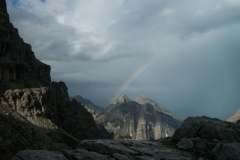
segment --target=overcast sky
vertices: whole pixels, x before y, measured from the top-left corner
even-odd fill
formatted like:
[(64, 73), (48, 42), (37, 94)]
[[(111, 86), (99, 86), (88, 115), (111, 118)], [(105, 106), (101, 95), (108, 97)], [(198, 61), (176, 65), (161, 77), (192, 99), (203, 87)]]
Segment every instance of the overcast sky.
[(125, 93), (132, 101), (138, 96), (144, 94), (166, 108), (173, 111), (184, 119), (186, 116), (205, 115), (222, 119), (226, 119), (234, 114), (240, 107), (240, 0), (234, 0), (143, 0), (15, 0), (7, 0), (9, 16), (11, 21), (19, 30), (20, 35), (27, 43), (31, 44), (37, 58), (47, 64), (51, 65), (51, 76), (53, 81), (65, 81), (68, 87), (70, 96), (80, 95), (91, 100), (98, 105), (102, 105), (103, 99), (108, 103)]

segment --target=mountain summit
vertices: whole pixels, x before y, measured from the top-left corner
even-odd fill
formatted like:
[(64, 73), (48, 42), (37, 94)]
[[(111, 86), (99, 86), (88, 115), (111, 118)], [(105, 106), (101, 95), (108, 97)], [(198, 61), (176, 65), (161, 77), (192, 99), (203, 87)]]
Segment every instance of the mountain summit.
[(136, 102), (143, 105), (146, 104), (151, 104), (154, 108), (156, 111), (162, 112), (171, 116), (174, 117), (174, 118), (179, 120), (182, 121), (182, 119), (180, 118), (172, 112), (168, 110), (151, 99), (145, 96), (145, 95), (142, 95), (138, 96), (135, 100)]
[(130, 99), (125, 95), (124, 95), (122, 96), (117, 100), (112, 103), (115, 104), (119, 104), (129, 102), (132, 100)]
[(135, 100), (136, 102), (140, 104), (144, 104), (148, 103), (154, 105), (152, 106), (157, 106), (163, 110), (167, 110), (165, 108), (158, 104), (154, 101), (144, 95), (142, 95), (138, 96)]

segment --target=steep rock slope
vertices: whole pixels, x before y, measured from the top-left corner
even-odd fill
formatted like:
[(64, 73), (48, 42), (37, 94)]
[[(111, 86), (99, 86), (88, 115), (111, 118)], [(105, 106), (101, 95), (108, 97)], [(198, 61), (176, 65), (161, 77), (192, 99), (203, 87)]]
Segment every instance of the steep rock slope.
[(144, 140), (155, 140), (173, 135), (175, 129), (179, 127), (182, 122), (178, 119), (177, 119), (172, 116), (161, 111), (162, 108), (155, 107), (150, 103), (146, 103), (140, 104), (135, 101), (131, 101), (126, 95), (124, 95), (114, 102), (107, 107), (103, 115), (99, 116), (96, 122), (99, 123), (103, 123), (107, 131), (113, 133), (115, 139), (121, 139)]
[(7, 12), (5, 0), (1, 0), (0, 3), (0, 76), (1, 84), (0, 82), (1, 93), (3, 93), (5, 89), (8, 89), (15, 86), (11, 83), (16, 80), (21, 81), (27, 81), (24, 83), (22, 82), (18, 87), (32, 86), (34, 83), (32, 84), (27, 80), (32, 79), (39, 80), (43, 83), (49, 85), (51, 81), (50, 74), (50, 66), (43, 63), (36, 59), (34, 53), (31, 49), (30, 45), (25, 43), (18, 33), (17, 29), (13, 27), (9, 20), (9, 16)]
[(46, 149), (53, 150), (61, 148), (69, 148), (68, 146), (75, 147), (79, 140), (86, 139), (101, 138), (96, 125), (92, 117), (81, 104), (76, 101), (70, 101), (69, 98), (66, 85), (62, 82), (51, 82), (50, 71), (50, 66), (41, 62), (35, 57), (30, 45), (25, 43), (18, 33), (17, 29), (13, 27), (9, 20), (9, 16), (7, 12), (5, 0), (1, 0), (0, 3), (0, 121), (0, 159), (10, 159), (11, 156), (18, 151), (26, 148), (33, 149)]
[(231, 122), (236, 123), (239, 119), (240, 121), (240, 109), (235, 113), (236, 114), (232, 116), (228, 119), (226, 120), (229, 122)]
[(52, 82), (52, 90), (54, 90), (54, 95), (56, 104), (55, 107), (57, 108), (56, 117), (52, 117), (53, 121), (63, 128), (66, 131), (72, 135), (76, 138), (80, 140), (87, 139), (92, 139), (101, 138), (98, 128), (91, 114), (85, 109), (83, 105), (75, 100), (70, 101), (68, 93), (67, 88), (64, 82)]
[(75, 100), (81, 103), (85, 108), (92, 116), (97, 123), (98, 121), (97, 126), (100, 134), (103, 139), (113, 139), (113, 133), (108, 132), (105, 128), (104, 124), (100, 121), (99, 120), (99, 116), (101, 116), (104, 112), (104, 108), (98, 106), (94, 104), (88, 99), (86, 99), (80, 96), (80, 95), (76, 95), (78, 96), (70, 97), (70, 99)]
[(82, 96), (78, 95), (76, 96), (70, 97), (71, 100), (75, 99), (76, 100), (82, 104), (87, 110), (87, 111), (91, 113), (94, 119), (96, 119), (96, 117), (104, 112), (104, 108), (103, 108), (92, 103), (91, 100), (83, 98)]

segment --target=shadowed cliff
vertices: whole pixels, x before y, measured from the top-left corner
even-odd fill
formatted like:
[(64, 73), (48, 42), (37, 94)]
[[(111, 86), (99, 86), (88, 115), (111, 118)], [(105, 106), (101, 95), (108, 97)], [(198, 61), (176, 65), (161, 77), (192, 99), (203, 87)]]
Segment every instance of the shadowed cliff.
[(9, 16), (7, 12), (5, 0), (0, 0), (0, 99), (1, 97), (0, 106), (0, 159), (10, 159), (10, 157), (18, 151), (25, 149), (44, 149), (53, 150), (57, 149), (75, 147), (79, 140), (101, 138), (99, 131), (91, 115), (81, 104), (74, 100), (70, 102), (69, 98), (67, 88), (64, 82), (51, 82), (50, 72), (51, 68), (50, 66), (43, 63), (36, 58), (29, 44), (25, 43), (18, 33), (18, 31), (9, 20)]

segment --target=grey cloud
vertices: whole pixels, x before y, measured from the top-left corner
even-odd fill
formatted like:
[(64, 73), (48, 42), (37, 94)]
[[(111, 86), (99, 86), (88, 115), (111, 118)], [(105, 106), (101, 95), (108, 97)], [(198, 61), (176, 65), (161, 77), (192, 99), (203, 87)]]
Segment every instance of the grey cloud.
[[(184, 116), (204, 114), (210, 116), (225, 119), (239, 109), (240, 80), (239, 71), (240, 66), (239, 61), (240, 42), (239, 21), (240, 11), (236, 6), (216, 1), (190, 1), (186, 0), (180, 1), (154, 0), (146, 1), (132, 0), (105, 7), (117, 7), (111, 10), (113, 17), (95, 17), (88, 13), (92, 20), (85, 19), (81, 23), (85, 22), (94, 29), (87, 32), (71, 23), (67, 24), (58, 23), (53, 15), (31, 13), (27, 11), (8, 7), (11, 19), (25, 41), (31, 44), (37, 57), (52, 66), (52, 80), (61, 80), (67, 83), (70, 95), (79, 95), (92, 100), (105, 99), (110, 103), (111, 98), (119, 91), (124, 83), (131, 78), (131, 83), (122, 93), (127, 95), (133, 100), (139, 95), (144, 94), (171, 110), (179, 110), (189, 111)], [(104, 8), (95, 8), (93, 15), (106, 15)], [(148, 59), (154, 59), (153, 63), (142, 70)], [(78, 9), (88, 10), (81, 5)], [(77, 8), (77, 0), (75, 3)]]
[[(54, 17), (49, 16), (45, 15), (35, 15), (32, 13), (22, 10), (17, 10), (13, 8), (10, 8), (10, 12), (12, 12), (11, 16), (11, 20), (15, 25), (19, 27), (20, 36), (22, 35), (27, 43), (31, 42), (32, 47), (35, 52), (36, 56), (41, 60), (49, 60), (66, 61), (73, 60), (90, 61), (94, 61), (93, 55), (99, 53), (103, 50), (104, 45), (92, 42), (90, 39), (92, 35), (89, 33), (85, 33), (77, 30), (69, 25), (64, 25), (60, 24), (56, 21)], [(82, 48), (75, 53), (74, 49), (75, 45), (74, 41), (81, 41)]]
[(188, 25), (186, 27), (186, 31), (184, 32), (200, 32), (198, 33), (206, 32), (224, 27), (228, 25), (240, 24), (240, 18), (239, 20), (240, 15), (240, 10), (236, 8), (226, 8), (226, 9), (214, 12), (215, 11), (213, 11), (209, 13), (205, 13), (208, 15), (204, 15), (197, 17), (196, 17), (190, 21)]

